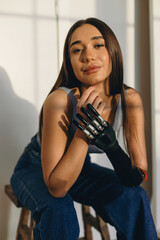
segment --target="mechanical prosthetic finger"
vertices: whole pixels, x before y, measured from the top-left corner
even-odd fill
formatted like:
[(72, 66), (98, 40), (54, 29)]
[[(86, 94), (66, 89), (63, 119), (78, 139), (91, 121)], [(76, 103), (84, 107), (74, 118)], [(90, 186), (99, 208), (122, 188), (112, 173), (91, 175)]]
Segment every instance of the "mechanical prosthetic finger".
[(78, 113), (76, 115), (79, 120), (85, 125), (83, 126), (75, 120), (73, 122), (78, 128), (86, 134), (87, 138), (91, 140), (95, 140), (96, 136), (101, 132), (102, 132), (107, 125), (107, 123), (105, 121), (99, 114), (91, 104), (88, 104), (87, 106), (89, 110), (93, 113), (94, 117), (91, 116), (87, 110), (83, 107), (81, 107), (81, 112), (87, 117), (88, 121), (85, 119), (84, 119), (82, 115)]
[(88, 139), (93, 140), (95, 137), (90, 131), (85, 128), (79, 123), (75, 120), (73, 120), (73, 123), (83, 132), (84, 132)]
[(77, 118), (86, 126), (87, 130), (89, 130), (92, 134), (97, 135), (98, 133), (98, 132), (95, 128), (94, 126), (89, 123), (78, 113), (77, 115), (76, 113)]
[(80, 107), (82, 108), (80, 109), (90, 121), (93, 126), (99, 131), (103, 131), (104, 127), (99, 123), (100, 122), (96, 120), (98, 119), (92, 117), (84, 107)]
[(106, 127), (108, 124), (96, 110), (91, 104), (87, 104), (87, 108), (94, 114), (96, 118), (99, 122), (101, 125), (102, 123), (102, 126)]

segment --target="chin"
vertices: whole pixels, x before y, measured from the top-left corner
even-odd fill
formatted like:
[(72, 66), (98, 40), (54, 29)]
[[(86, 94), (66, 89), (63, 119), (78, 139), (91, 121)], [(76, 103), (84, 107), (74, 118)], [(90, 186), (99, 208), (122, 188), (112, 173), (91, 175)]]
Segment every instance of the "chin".
[(79, 77), (79, 81), (80, 81), (82, 85), (86, 86), (90, 87), (89, 86), (101, 84), (106, 80), (106, 77), (94, 77), (93, 75), (91, 76), (90, 74), (90, 78), (86, 79), (88, 78), (84, 79), (85, 78), (81, 79)]

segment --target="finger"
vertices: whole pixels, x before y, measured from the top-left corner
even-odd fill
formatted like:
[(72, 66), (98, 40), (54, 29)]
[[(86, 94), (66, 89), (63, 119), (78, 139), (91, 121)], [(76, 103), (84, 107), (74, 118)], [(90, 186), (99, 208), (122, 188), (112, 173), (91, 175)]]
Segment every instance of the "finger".
[(98, 107), (97, 110), (100, 115), (102, 115), (103, 112), (106, 108), (106, 103), (105, 102), (101, 102)]
[(79, 100), (79, 104), (78, 102), (79, 106), (83, 106), (85, 102), (86, 102), (90, 95), (95, 89), (95, 88), (96, 87), (92, 86), (90, 87), (86, 90), (84, 92)]
[(98, 111), (99, 113), (99, 109), (98, 109), (99, 105), (103, 102), (103, 99), (99, 96), (98, 96), (94, 99), (93, 103), (88, 102), (94, 107), (94, 108), (98, 110)]
[(88, 122), (78, 113), (76, 115), (79, 120), (83, 123), (84, 123), (86, 127), (92, 134), (97, 135), (98, 133), (98, 132), (93, 125), (92, 125)]
[(102, 117), (91, 104), (87, 104), (87, 108), (95, 115), (97, 119), (103, 126), (107, 126), (107, 123)]
[(91, 122), (94, 127), (100, 131), (103, 131), (103, 128), (98, 121), (94, 118), (92, 118), (92, 117), (84, 107), (81, 107), (81, 112), (85, 114), (85, 115)]
[(87, 103), (87, 108), (97, 117), (101, 116), (100, 115), (93, 106), (89, 103), (88, 105)]
[(95, 91), (91, 92), (91, 93), (88, 97), (84, 103), (84, 107), (85, 106), (89, 103), (93, 105), (93, 104), (95, 101), (95, 100), (99, 98), (99, 93), (96, 91)]
[(87, 110), (83, 107), (80, 108), (82, 109), (80, 109), (82, 113), (84, 113), (87, 118), (92, 122), (93, 120), (92, 116), (91, 116)]
[(73, 120), (73, 123), (83, 132), (84, 132), (88, 139), (93, 140), (94, 138), (94, 136), (85, 128), (79, 123), (75, 120)]

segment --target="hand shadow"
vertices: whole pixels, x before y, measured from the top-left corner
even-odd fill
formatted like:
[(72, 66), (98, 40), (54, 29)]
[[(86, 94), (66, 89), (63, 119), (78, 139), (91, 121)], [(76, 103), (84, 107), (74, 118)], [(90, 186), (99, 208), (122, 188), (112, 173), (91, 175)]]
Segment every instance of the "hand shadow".
[[(33, 134), (37, 131), (38, 125), (38, 113), (36, 108), (32, 104), (16, 95), (12, 87), (11, 83), (7, 74), (5, 70), (0, 66), (0, 157), (1, 155), (0, 162), (0, 207), (1, 211), (0, 216), (0, 239), (7, 239), (7, 232), (12, 234), (12, 237), (15, 238), (11, 232), (11, 222), (13, 228), (14, 222), (10, 221), (11, 215), (11, 202), (7, 197), (4, 192), (4, 185), (9, 183), (14, 168), (25, 146), (29, 141)], [(16, 231), (16, 225), (12, 232)], [(16, 211), (16, 209), (13, 210)]]

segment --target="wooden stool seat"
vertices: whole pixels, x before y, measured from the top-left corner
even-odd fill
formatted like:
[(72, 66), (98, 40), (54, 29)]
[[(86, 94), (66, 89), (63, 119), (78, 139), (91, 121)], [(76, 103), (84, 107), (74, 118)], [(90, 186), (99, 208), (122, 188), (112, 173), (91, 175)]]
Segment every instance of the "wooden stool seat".
[[(21, 208), (21, 210), (16, 236), (16, 240), (33, 240), (33, 230), (35, 223), (31, 215), (31, 211), (26, 208), (20, 204), (12, 189), (11, 185), (5, 185), (5, 192), (12, 202), (14, 203), (16, 207)], [(88, 206), (82, 205), (82, 213), (84, 228), (84, 235), (86, 235), (82, 238), (79, 238), (79, 240), (92, 240), (92, 234), (91, 227), (93, 227), (99, 231), (102, 240), (110, 240), (108, 228), (107, 224), (96, 214), (96, 217), (93, 217), (90, 212), (90, 207)]]

